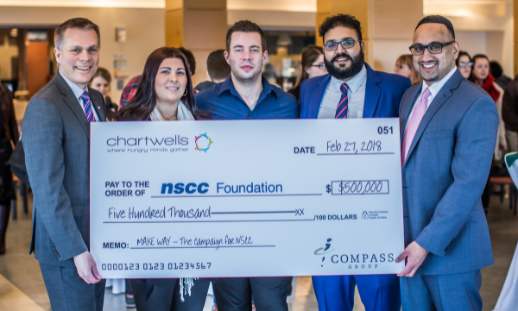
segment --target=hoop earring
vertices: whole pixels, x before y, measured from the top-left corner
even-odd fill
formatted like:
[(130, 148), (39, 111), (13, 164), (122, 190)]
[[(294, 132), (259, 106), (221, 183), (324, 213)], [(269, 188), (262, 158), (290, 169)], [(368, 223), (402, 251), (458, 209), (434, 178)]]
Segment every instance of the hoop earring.
[(182, 97), (185, 97), (186, 96), (188, 92), (186, 91), (188, 91), (187, 88), (186, 88), (184, 93)]

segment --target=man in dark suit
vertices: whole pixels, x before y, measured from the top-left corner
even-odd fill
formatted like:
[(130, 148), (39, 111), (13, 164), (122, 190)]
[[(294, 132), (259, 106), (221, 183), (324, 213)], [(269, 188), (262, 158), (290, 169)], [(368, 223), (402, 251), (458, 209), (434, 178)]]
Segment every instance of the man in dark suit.
[(481, 284), (481, 269), (493, 263), (492, 251), (488, 227), (481, 201), (481, 195), (487, 180), (496, 142), (499, 119), (495, 103), (484, 90), (464, 79), (454, 64), (459, 52), (459, 44), (455, 40), (453, 25), (447, 18), (435, 15), (426, 17), (419, 22), (414, 33), (413, 44), (410, 48), (413, 55), (414, 65), (423, 79), (423, 83), (414, 85), (403, 95), (400, 112), (403, 168), (402, 173), (405, 238), (406, 248), (396, 261), (408, 260), (406, 266), (400, 275), (403, 309), (428, 311), (482, 310), (482, 300), (479, 292)]
[[(306, 80), (301, 84), (300, 94), (301, 118), (313, 119), (340, 118), (365, 118), (398, 117), (399, 104), (404, 92), (411, 86), (410, 80), (401, 76), (375, 71), (364, 61), (365, 47), (362, 38), (360, 22), (353, 16), (341, 14), (327, 18), (319, 28), (319, 35), (323, 37), (324, 45), (324, 60), (329, 74)], [(313, 276), (313, 283), (320, 311), (352, 310), (354, 305), (354, 291), (357, 284), (362, 301), (367, 311), (400, 311), (400, 299), (399, 282), (396, 275), (357, 275), (355, 276)]]
[(33, 236), (31, 248), (40, 264), (53, 311), (71, 310), (97, 311), (102, 310), (104, 297), (104, 283), (97, 269), (96, 264), (88, 249), (90, 232), (89, 227), (89, 154), (90, 122), (105, 121), (105, 105), (102, 95), (97, 91), (88, 89), (87, 84), (97, 70), (99, 59), (100, 38), (98, 26), (86, 19), (74, 18), (63, 23), (56, 29), (54, 53), (60, 70), (49, 83), (31, 98), (25, 113), (22, 129), (27, 171), (34, 195), (33, 206)]

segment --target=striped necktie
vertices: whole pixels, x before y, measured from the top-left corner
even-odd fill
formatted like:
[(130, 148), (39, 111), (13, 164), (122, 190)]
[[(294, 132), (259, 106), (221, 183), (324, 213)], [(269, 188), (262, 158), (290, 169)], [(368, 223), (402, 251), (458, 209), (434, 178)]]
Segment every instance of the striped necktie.
[(343, 119), (347, 118), (348, 104), (348, 87), (346, 83), (343, 83), (340, 87), (341, 92), (341, 96), (339, 104), (338, 104), (335, 116), (335, 119)]
[(82, 99), (83, 103), (83, 105), (86, 117), (89, 122), (95, 122), (95, 119), (93, 113), (92, 103), (88, 92), (87, 91), (83, 91), (85, 92), (79, 97)]

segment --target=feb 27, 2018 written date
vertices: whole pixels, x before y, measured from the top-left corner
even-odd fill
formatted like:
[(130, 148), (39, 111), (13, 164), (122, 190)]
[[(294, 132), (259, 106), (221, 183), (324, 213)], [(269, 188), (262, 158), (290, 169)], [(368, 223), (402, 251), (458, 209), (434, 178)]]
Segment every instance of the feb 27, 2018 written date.
[[(328, 140), (326, 143), (326, 152), (316, 154), (314, 146), (304, 147), (305, 146), (298, 147), (294, 147), (294, 154), (315, 154), (319, 155), (360, 154), (391, 154), (394, 152), (386, 152), (383, 150), (382, 141), (378, 139), (369, 139), (371, 140), (359, 141), (350, 141)], [(390, 135), (394, 134), (393, 126), (379, 126), (377, 129), (377, 134), (382, 135)]]

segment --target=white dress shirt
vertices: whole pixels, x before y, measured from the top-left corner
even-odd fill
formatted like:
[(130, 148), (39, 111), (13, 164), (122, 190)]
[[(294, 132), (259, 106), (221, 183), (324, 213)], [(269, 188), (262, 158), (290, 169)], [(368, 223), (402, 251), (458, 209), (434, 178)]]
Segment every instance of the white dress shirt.
[[(359, 73), (347, 82), (348, 88), (347, 97), (348, 95), (348, 105), (347, 118), (363, 118), (363, 114), (365, 98), (365, 92), (367, 77), (367, 71), (365, 65), (364, 65)], [(341, 97), (341, 92), (340, 87), (344, 82), (339, 80), (332, 76), (331, 79), (327, 86), (319, 108), (318, 118), (329, 119), (335, 118), (336, 111)]]
[[(63, 78), (69, 87), (70, 87), (74, 94), (80, 106), (85, 113), (85, 117), (86, 116), (86, 112), (85, 112), (83, 100), (79, 97), (84, 93), (84, 91), (88, 92), (88, 87), (87, 85), (85, 89), (82, 89), (76, 84), (71, 81), (64, 75), (59, 71), (59, 73)], [(92, 100), (91, 101), (91, 106), (94, 118), (97, 121), (99, 121), (99, 118), (94, 108), (94, 104)]]
[[(408, 126), (408, 119), (409, 121), (412, 115), (413, 115), (416, 104), (420, 99), (423, 93), (426, 89), (427, 88), (429, 88), (431, 95), (428, 97), (427, 104), (426, 108), (428, 109), (430, 105), (436, 96), (440, 91), (445, 84), (453, 75), (457, 69), (456, 65), (444, 78), (434, 83), (430, 86), (429, 87), (423, 79), (422, 85), (422, 89), (420, 94), (417, 99), (412, 108), (412, 110), (407, 120), (407, 124), (406, 126)], [(406, 131), (406, 127), (405, 126), (405, 131)]]

